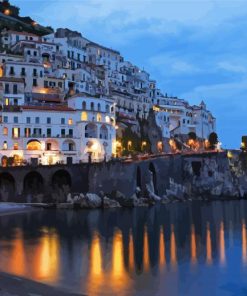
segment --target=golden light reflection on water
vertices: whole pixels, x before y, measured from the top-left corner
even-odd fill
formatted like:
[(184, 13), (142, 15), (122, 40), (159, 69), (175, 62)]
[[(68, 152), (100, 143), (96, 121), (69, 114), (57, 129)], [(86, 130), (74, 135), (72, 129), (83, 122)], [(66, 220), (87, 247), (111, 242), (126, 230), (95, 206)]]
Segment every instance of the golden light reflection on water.
[[(105, 270), (102, 266), (102, 259), (101, 242), (98, 235), (94, 233), (93, 239), (90, 250), (90, 263), (89, 272), (87, 280), (86, 294), (91, 295), (98, 295), (103, 294), (107, 291), (114, 294), (123, 295), (123, 291), (129, 288), (131, 284), (131, 280), (127, 273), (126, 268), (124, 264), (123, 247), (123, 239), (122, 234), (119, 229), (114, 232), (112, 243), (112, 255), (109, 262), (107, 262)], [(131, 239), (133, 243), (133, 238), (131, 238), (130, 243), (131, 245)], [(129, 256), (133, 256), (129, 252)], [(134, 261), (130, 264), (133, 265)]]
[(149, 269), (149, 252), (148, 235), (147, 229), (145, 226), (144, 230), (144, 234), (143, 251), (143, 268), (146, 273)]
[(129, 269), (132, 273), (134, 270), (135, 261), (134, 254), (134, 246), (133, 235), (131, 231), (130, 230), (129, 239)]
[(212, 263), (212, 247), (211, 238), (210, 225), (207, 221), (206, 239), (206, 261), (207, 265), (211, 265)]
[(10, 250), (10, 261), (8, 267), (7, 265), (8, 271), (9, 272), (10, 271), (15, 274), (21, 276), (25, 274), (26, 274), (26, 261), (24, 248), (23, 241), (23, 234), (21, 230), (19, 229), (16, 230), (15, 238), (13, 242), (13, 248), (14, 249)]
[(224, 266), (226, 262), (225, 253), (225, 245), (224, 228), (224, 223), (222, 222), (220, 223), (219, 238), (219, 247), (220, 263), (223, 267)]
[(44, 280), (49, 282), (53, 282), (57, 281), (59, 274), (60, 264), (59, 251), (60, 247), (57, 235), (55, 231), (49, 232), (46, 228), (37, 244), (26, 246), (22, 230), (17, 229), (15, 237), (11, 243), (12, 247), (7, 248), (0, 254), (1, 258), (2, 256), (9, 261), (0, 260), (0, 268), (6, 272), (20, 276), (34, 279), (35, 280)]
[(171, 227), (171, 231), (170, 244), (170, 256), (172, 270), (173, 269), (175, 270), (177, 266), (177, 255), (176, 244), (176, 240), (174, 230), (174, 226), (172, 223)]
[(195, 227), (193, 223), (191, 226), (191, 264), (194, 265), (196, 264), (197, 260), (197, 251), (196, 242)]
[(246, 232), (246, 226), (244, 218), (242, 221), (242, 260), (244, 265), (246, 265), (247, 261), (247, 247)]
[(159, 244), (159, 265), (161, 269), (166, 265), (165, 248), (165, 244), (164, 231), (162, 227), (160, 227), (160, 231)]

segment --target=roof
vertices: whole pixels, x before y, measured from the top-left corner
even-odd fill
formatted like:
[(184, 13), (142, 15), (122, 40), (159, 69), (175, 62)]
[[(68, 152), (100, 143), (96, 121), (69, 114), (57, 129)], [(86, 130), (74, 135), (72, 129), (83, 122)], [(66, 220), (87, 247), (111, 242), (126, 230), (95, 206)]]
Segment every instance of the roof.
[(45, 111), (49, 111), (66, 112), (74, 112), (77, 111), (73, 109), (63, 105), (56, 105), (52, 106), (46, 105), (39, 105), (41, 106), (35, 105), (28, 105), (20, 107), (24, 110), (34, 110)]
[(120, 55), (120, 52), (112, 49), (110, 48), (108, 48), (94, 42), (88, 42), (90, 43), (86, 44), (86, 47), (89, 47), (90, 46), (102, 48), (102, 49), (110, 51), (116, 54)]
[(25, 83), (25, 80), (22, 78), (7, 77), (2, 77), (1, 76), (0, 81), (8, 82)]
[(22, 32), (9, 30), (3, 33), (8, 33), (22, 35), (31, 36), (40, 38), (39, 37), (39, 36), (32, 33), (24, 32)]

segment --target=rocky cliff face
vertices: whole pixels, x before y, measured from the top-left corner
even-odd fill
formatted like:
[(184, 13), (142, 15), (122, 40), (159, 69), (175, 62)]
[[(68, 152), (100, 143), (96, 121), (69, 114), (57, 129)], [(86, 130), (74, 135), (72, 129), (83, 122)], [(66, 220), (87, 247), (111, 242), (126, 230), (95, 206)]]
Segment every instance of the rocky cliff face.
[(183, 185), (186, 189), (186, 194), (194, 198), (200, 197), (211, 198), (241, 198), (247, 195), (247, 171), (243, 162), (246, 156), (244, 156), (239, 152), (231, 153), (225, 153), (204, 157), (192, 157), (184, 158), (184, 183)]

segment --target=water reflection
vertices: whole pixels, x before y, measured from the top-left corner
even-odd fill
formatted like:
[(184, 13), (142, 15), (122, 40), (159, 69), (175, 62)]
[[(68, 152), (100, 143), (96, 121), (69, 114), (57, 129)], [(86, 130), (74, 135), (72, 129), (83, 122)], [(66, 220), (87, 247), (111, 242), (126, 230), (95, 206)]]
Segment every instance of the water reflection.
[[(76, 292), (81, 292), (91, 295), (125, 295), (142, 294), (144, 289), (158, 295), (173, 295), (176, 284), (181, 280), (193, 278), (193, 269), (188, 268), (192, 266), (206, 274), (210, 271), (218, 275), (224, 276), (222, 269), (227, 273), (236, 270), (239, 258), (243, 267), (247, 264), (247, 235), (246, 231), (247, 203), (236, 203), (217, 203), (205, 204), (201, 203), (181, 204), (154, 207), (150, 209), (146, 209), (80, 212), (53, 211), (32, 213), (15, 216), (9, 216), (0, 217), (0, 269), (7, 272), (51, 284), (69, 287)], [(230, 255), (234, 254), (234, 268)]]

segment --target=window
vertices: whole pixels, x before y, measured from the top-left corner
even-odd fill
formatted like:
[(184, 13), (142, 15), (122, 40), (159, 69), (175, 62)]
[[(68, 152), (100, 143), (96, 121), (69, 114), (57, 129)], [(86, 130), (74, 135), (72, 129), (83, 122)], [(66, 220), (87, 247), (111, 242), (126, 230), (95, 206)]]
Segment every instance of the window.
[(9, 94), (9, 84), (6, 83), (5, 86), (5, 93), (8, 94)]
[(14, 143), (14, 150), (18, 150), (18, 143)]
[(25, 137), (30, 137), (31, 133), (31, 128), (26, 128), (24, 129)]
[(61, 124), (63, 124), (64, 126), (65, 122), (65, 118), (61, 118)]
[(6, 116), (3, 117), (3, 122), (6, 123), (8, 123), (8, 117)]
[(33, 76), (36, 77), (37, 75), (37, 69), (33, 69)]
[(49, 117), (47, 117), (47, 124), (51, 124), (51, 118)]
[(37, 87), (37, 79), (33, 79), (33, 87)]
[(10, 68), (10, 75), (14, 75), (14, 67), (12, 65)]
[(14, 118), (14, 123), (18, 123), (18, 117), (16, 115)]
[(8, 128), (7, 127), (3, 127), (3, 135), (8, 135)]
[(85, 110), (86, 110), (86, 102), (84, 100), (82, 104), (82, 109)]
[(71, 119), (72, 118), (68, 119), (68, 125), (72, 125), (73, 124), (73, 120)]
[(25, 76), (27, 74), (25, 72), (25, 68), (22, 68), (21, 71), (21, 76)]
[(38, 124), (40, 123), (40, 118), (38, 117), (35, 118), (35, 123)]
[(94, 110), (94, 104), (95, 103), (91, 102), (91, 110)]
[(7, 150), (8, 148), (7, 141), (4, 141), (3, 146), (3, 150)]
[(102, 110), (101, 109), (101, 106), (99, 102), (98, 104), (98, 111)]
[(42, 79), (43, 75), (43, 71), (40, 71), (40, 76)]
[(31, 123), (31, 118), (30, 117), (26, 117), (26, 123), (29, 124)]
[(16, 94), (17, 94), (17, 85), (15, 83), (13, 86), (13, 93)]
[(34, 56), (37, 56), (37, 52), (35, 50), (34, 52)]
[(69, 136), (72, 137), (73, 137), (73, 129), (69, 129)]
[(9, 104), (9, 98), (5, 98), (5, 106), (8, 106)]
[(15, 138), (19, 138), (20, 136), (20, 128), (15, 127), (13, 128), (12, 129), (12, 137)]
[(87, 112), (83, 111), (85, 112), (82, 112), (81, 117), (81, 121), (87, 121), (88, 119)]
[(46, 146), (46, 150), (49, 151), (51, 150), (51, 146), (52, 144), (51, 143), (47, 143)]
[(51, 137), (51, 128), (47, 128), (47, 137)]
[(65, 137), (65, 129), (61, 129), (61, 136), (64, 137)]

